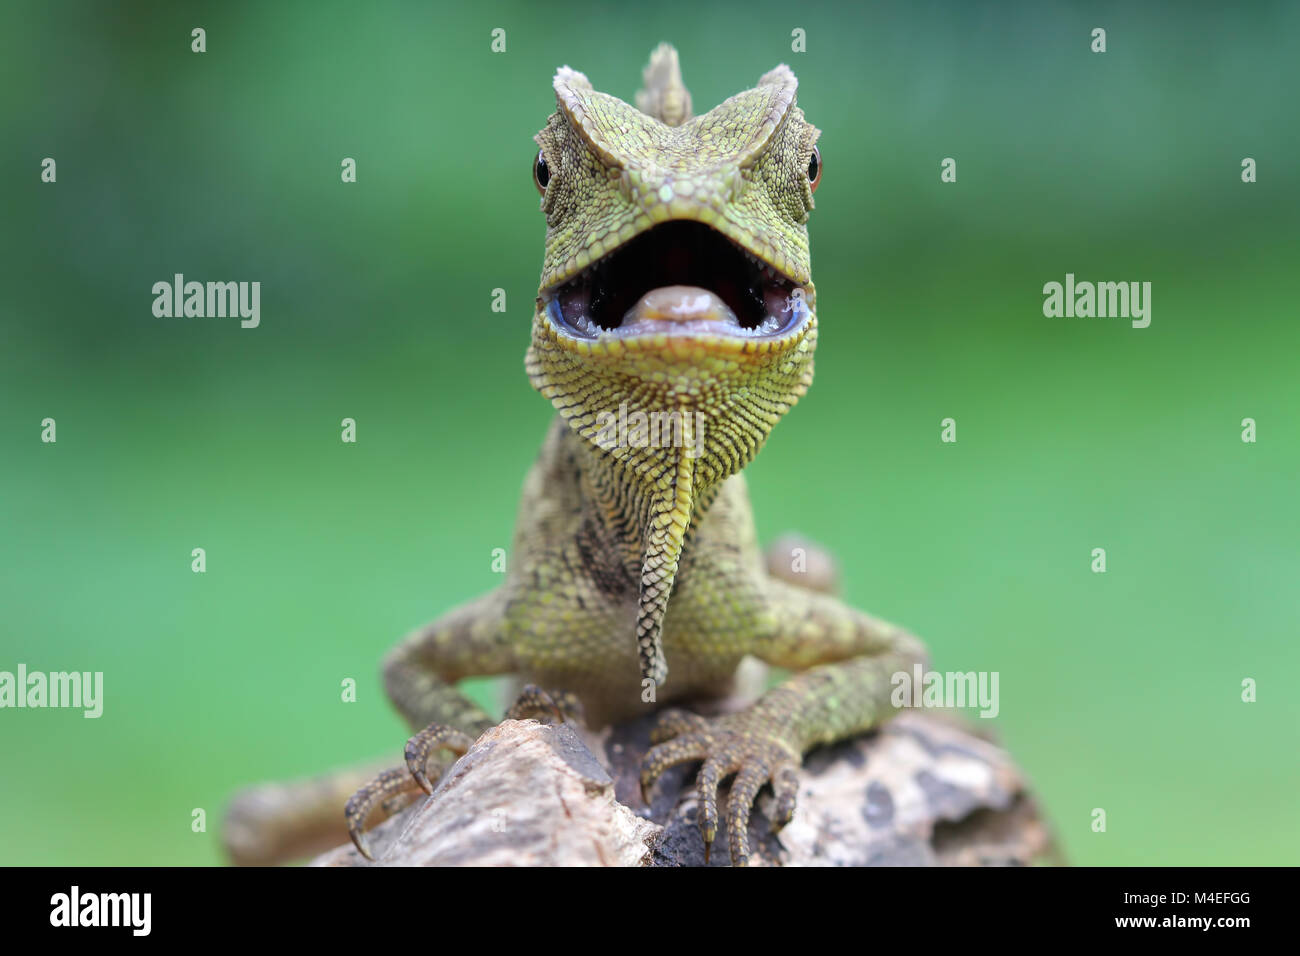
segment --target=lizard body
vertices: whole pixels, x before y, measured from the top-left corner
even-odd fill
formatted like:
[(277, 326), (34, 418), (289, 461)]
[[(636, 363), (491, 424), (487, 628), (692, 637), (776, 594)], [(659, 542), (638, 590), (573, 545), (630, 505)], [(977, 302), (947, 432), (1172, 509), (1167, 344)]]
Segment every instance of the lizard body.
[[(795, 105), (796, 79), (785, 65), (766, 73), (757, 85), (696, 118), (671, 46), (652, 55), (636, 108), (594, 89), (584, 75), (565, 67), (554, 78), (558, 108), (539, 135), (535, 175), (547, 221), (546, 251), (526, 368), (532, 383), (560, 412), (523, 491), (510, 574), (502, 588), (407, 639), (385, 665), (389, 693), (414, 727), (433, 723), (432, 742), (417, 735), (407, 753), (413, 776), (428, 789), (422, 766), (432, 747), (448, 743), (447, 725), (477, 733), (492, 720), (454, 691), (455, 680), (473, 674), (515, 673), (539, 686), (576, 693), (589, 719), (598, 723), (636, 715), (647, 705), (724, 693), (746, 654), (799, 672), (741, 713), (711, 720), (669, 709), (643, 768), (645, 785), (675, 763), (699, 760), (702, 828), (709, 843), (717, 829), (716, 786), (734, 772), (729, 823), (733, 862), (746, 862), (749, 803), (766, 782), (777, 792), (779, 824), (793, 812), (797, 766), (806, 749), (877, 725), (889, 715), (889, 676), (922, 658), (918, 642), (901, 630), (765, 571), (740, 471), (811, 382), (817, 329), (806, 225), (820, 172), (817, 132)], [(361, 790), (349, 811), (353, 834), (360, 839), (363, 813), (409, 782), (400, 771), (376, 788)], [(639, 415), (668, 424), (670, 442), (611, 428)]]
[[(921, 645), (904, 631), (767, 571), (760, 553), (741, 470), (812, 381), (817, 322), (806, 226), (821, 170), (816, 131), (795, 104), (796, 77), (783, 65), (704, 115), (695, 116), (671, 46), (653, 54), (636, 107), (593, 89), (585, 76), (564, 66), (554, 80), (558, 108), (539, 135), (534, 174), (547, 224), (545, 256), (526, 367), (531, 382), (559, 411), (523, 491), (509, 572), (502, 586), (411, 635), (388, 656), (383, 669), (387, 694), (417, 733), (406, 746), (406, 766), (387, 771), (358, 790), (345, 809), (350, 834), (366, 856), (365, 820), (418, 788), (431, 791), (438, 749), (460, 753), (494, 720), (454, 687), (465, 676), (507, 674), (575, 696), (593, 724), (619, 720), (667, 703), (725, 694), (746, 655), (796, 672), (742, 712), (709, 719), (676, 708), (665, 709), (643, 767), (643, 787), (672, 765), (699, 761), (700, 826), (707, 846), (718, 831), (717, 787), (734, 773), (726, 822), (733, 863), (747, 862), (750, 807), (762, 785), (774, 787), (777, 827), (793, 814), (801, 754), (817, 745), (872, 728), (890, 716), (890, 675), (922, 659)], [(557, 699), (531, 686), (512, 713), (546, 709)], [(611, 422), (645, 422), (657, 416), (662, 434), (613, 428)]]

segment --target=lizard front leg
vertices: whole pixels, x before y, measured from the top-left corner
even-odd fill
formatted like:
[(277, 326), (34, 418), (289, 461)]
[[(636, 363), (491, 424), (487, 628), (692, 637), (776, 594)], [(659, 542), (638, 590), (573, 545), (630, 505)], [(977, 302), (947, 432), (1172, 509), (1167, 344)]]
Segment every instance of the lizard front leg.
[(816, 746), (872, 729), (892, 716), (891, 675), (925, 659), (920, 641), (900, 628), (852, 608), (831, 597), (771, 579), (766, 590), (773, 622), (772, 630), (760, 636), (754, 653), (768, 663), (798, 671), (742, 712), (709, 719), (675, 710), (666, 711), (656, 729), (655, 744), (644, 757), (641, 776), (643, 789), (648, 789), (663, 771), (678, 764), (702, 761), (698, 775), (699, 821), (707, 854), (718, 829), (717, 787), (727, 776), (735, 775), (727, 809), (727, 832), (733, 865), (745, 865), (749, 859), (748, 825), (753, 801), (764, 784), (771, 784), (777, 803), (772, 829), (781, 829), (794, 813), (799, 768), (804, 753)]
[(394, 812), (420, 791), (431, 792), (429, 758), (441, 748), (462, 755), (476, 737), (497, 722), (454, 686), (464, 677), (505, 674), (517, 668), (504, 628), (505, 593), (499, 589), (456, 609), (408, 637), (389, 654), (383, 665), (384, 688), (399, 713), (416, 732), (406, 744), (404, 765), (384, 771), (357, 790), (346, 804), (344, 815), (349, 835), (361, 854), (372, 859), (364, 829), (375, 811)]

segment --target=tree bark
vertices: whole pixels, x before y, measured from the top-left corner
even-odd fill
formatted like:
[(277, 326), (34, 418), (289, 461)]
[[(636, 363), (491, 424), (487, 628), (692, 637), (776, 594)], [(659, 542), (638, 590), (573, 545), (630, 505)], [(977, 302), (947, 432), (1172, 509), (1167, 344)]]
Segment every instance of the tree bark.
[[(576, 723), (548, 726), (531, 721), (507, 721), (483, 734), (468, 753), (453, 765), (433, 793), (377, 827), (371, 835), (378, 863), (365, 860), (348, 844), (316, 858), (315, 865), (704, 866), (703, 843), (697, 826), (693, 767), (670, 770), (653, 790), (649, 808), (640, 800), (638, 768), (654, 718), (649, 717), (592, 734)], [(842, 865), (1013, 865), (1061, 861), (1024, 777), (1005, 751), (950, 716), (909, 710), (874, 733), (815, 751), (805, 761), (794, 820), (777, 835), (769, 831), (770, 794), (762, 793), (755, 806), (750, 829), (753, 864), (799, 866)], [(726, 865), (730, 858), (723, 827), (711, 853), (711, 865)]]

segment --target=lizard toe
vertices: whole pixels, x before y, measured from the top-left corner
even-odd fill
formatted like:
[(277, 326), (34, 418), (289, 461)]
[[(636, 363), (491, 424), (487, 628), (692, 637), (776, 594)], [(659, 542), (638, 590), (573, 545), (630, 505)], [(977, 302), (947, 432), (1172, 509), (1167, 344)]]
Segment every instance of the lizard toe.
[(709, 858), (712, 844), (716, 838), (718, 826), (717, 790), (721, 780), (736, 770), (726, 754), (716, 754), (706, 759), (698, 774), (696, 783), (698, 798), (698, 824), (704, 843), (706, 864)]
[(658, 778), (667, 770), (680, 764), (702, 760), (707, 756), (707, 745), (703, 740), (692, 736), (682, 736), (656, 745), (650, 748), (643, 757), (640, 779), (643, 802), (649, 802), (645, 798)]
[(687, 734), (707, 731), (707, 720), (699, 715), (681, 708), (669, 708), (660, 713), (651, 732), (651, 742), (657, 744)]
[(575, 694), (565, 691), (548, 691), (532, 683), (522, 686), (514, 703), (505, 713), (505, 719), (521, 720), (545, 718), (560, 723), (581, 718), (583, 712), (580, 700)]
[(419, 786), (406, 767), (395, 767), (381, 773), (354, 793), (346, 803), (344, 813), (348, 834), (360, 854), (371, 861), (375, 859), (366, 831), (367, 824), (376, 811), (387, 817), (406, 804), (417, 791)]
[(426, 794), (432, 794), (433, 785), (427, 773), (428, 761), (432, 752), (439, 749), (448, 749), (458, 756), (463, 755), (473, 743), (473, 739), (463, 732), (443, 724), (433, 723), (418, 732), (407, 741), (404, 752), (404, 757), (409, 774)]
[(748, 832), (753, 803), (759, 791), (768, 780), (769, 775), (766, 767), (760, 764), (749, 764), (737, 774), (729, 792), (727, 810), (727, 832), (733, 865), (742, 866), (748, 863), (750, 856)]
[(772, 778), (772, 783), (775, 800), (775, 806), (771, 826), (773, 832), (778, 832), (790, 822), (795, 811), (798, 786), (798, 766), (791, 764), (783, 764)]

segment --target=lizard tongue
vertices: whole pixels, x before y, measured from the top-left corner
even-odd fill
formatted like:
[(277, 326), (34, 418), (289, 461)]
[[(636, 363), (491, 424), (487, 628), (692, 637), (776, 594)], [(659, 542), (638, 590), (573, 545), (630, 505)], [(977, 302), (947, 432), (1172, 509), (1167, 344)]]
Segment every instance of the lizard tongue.
[(640, 298), (636, 304), (625, 313), (620, 329), (630, 329), (652, 328), (654, 323), (665, 322), (678, 322), (713, 321), (738, 326), (739, 322), (735, 314), (718, 295), (705, 288), (686, 285), (671, 285), (654, 289)]

